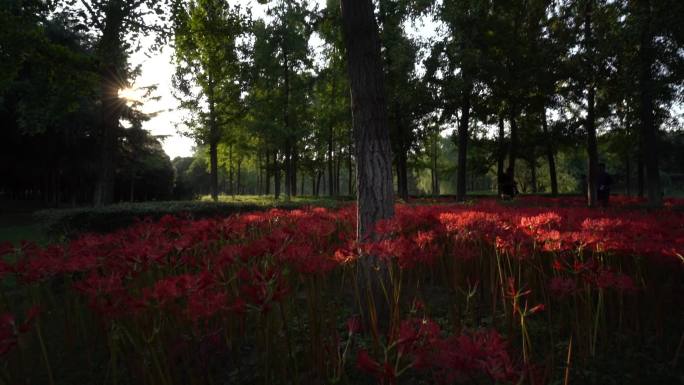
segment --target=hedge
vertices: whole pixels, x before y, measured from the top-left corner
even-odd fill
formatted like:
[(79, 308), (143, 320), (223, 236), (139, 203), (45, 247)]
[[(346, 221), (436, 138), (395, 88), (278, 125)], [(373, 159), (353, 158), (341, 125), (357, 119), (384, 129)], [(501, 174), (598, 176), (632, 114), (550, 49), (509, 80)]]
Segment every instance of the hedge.
[[(34, 214), (48, 236), (57, 239), (70, 238), (83, 233), (106, 233), (129, 226), (138, 220), (147, 219), (158, 219), (166, 215), (173, 215), (188, 216), (195, 219), (213, 217), (221, 217), (243, 212), (266, 210), (274, 208), (289, 209), (301, 208), (311, 203), (293, 202), (256, 203), (250, 202), (217, 202), (195, 201), (166, 201), (163, 202), (123, 203), (97, 208), (51, 209), (38, 211)], [(322, 201), (317, 206), (337, 206), (343, 202), (331, 201)]]

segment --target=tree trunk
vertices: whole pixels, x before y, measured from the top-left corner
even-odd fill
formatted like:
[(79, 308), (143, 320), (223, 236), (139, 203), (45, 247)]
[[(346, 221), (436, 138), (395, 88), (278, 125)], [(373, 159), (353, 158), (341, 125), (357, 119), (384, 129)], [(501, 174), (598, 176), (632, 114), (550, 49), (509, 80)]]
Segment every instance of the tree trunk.
[[(341, 0), (341, 8), (344, 40), (346, 44), (348, 68), (351, 90), (351, 100), (357, 173), (357, 236), (359, 243), (375, 238), (375, 224), (380, 220), (394, 217), (394, 198), (392, 182), (392, 160), (387, 111), (378, 26), (375, 19), (373, 0)], [(382, 287), (391, 291), (387, 265), (376, 256), (370, 255), (359, 259), (357, 266), (358, 309), (365, 323), (377, 338), (389, 329), (389, 305), (382, 294)]]
[(344, 36), (347, 48), (348, 67), (352, 98), (352, 109), (357, 166), (358, 219), (357, 234), (362, 241), (372, 233), (376, 221), (394, 216), (394, 202), (392, 185), (391, 154), (386, 104), (378, 28), (375, 19), (372, 0), (342, 0), (341, 4), (342, 12)]
[(625, 181), (626, 187), (625, 185), (627, 197), (632, 195), (631, 186), (631, 165), (630, 154), (628, 153), (629, 154), (625, 154)]
[(504, 120), (503, 116), (499, 116), (498, 135), (499, 133), (498, 143), (497, 166), (497, 195), (501, 197), (502, 191), (502, 183), (504, 176), (504, 165), (506, 152), (505, 145), (505, 131)]
[(437, 162), (438, 160), (438, 148), (439, 132), (435, 132), (433, 135), (431, 156), (432, 158), (431, 166), (432, 190), (432, 195), (436, 197), (440, 195), (439, 179), (438, 166)]
[(639, 111), (641, 126), (642, 152), (646, 169), (646, 187), (649, 204), (653, 206), (662, 206), (662, 198), (658, 162), (658, 128), (655, 123), (654, 112), (653, 71), (654, 58), (651, 25), (651, 0), (640, 0), (639, 5), (640, 43), (640, 47), (638, 53), (640, 70), (639, 83)]
[(121, 108), (119, 104), (118, 89), (120, 82), (119, 75), (126, 65), (126, 61), (121, 40), (124, 16), (124, 12), (121, 2), (108, 2), (106, 9), (104, 27), (98, 46), (98, 55), (101, 59), (102, 65), (100, 72), (100, 95), (101, 99), (100, 122), (100, 131), (101, 135), (99, 144), (100, 158), (99, 170), (96, 181), (93, 200), (95, 206), (101, 206), (111, 204), (114, 198), (115, 156), (117, 145)]
[(408, 201), (409, 197), (408, 189), (407, 152), (403, 151), (397, 155), (397, 172), (398, 192), (399, 196), (405, 201)]
[(233, 163), (233, 152), (232, 150), (233, 146), (232, 143), (229, 147), (228, 152), (229, 150), (228, 158), (229, 166), (228, 191), (229, 195), (230, 195), (234, 197), (236, 193), (235, 189), (234, 178), (234, 172), (235, 174)]
[(585, 122), (585, 127), (587, 134), (588, 175), (587, 179), (588, 183), (587, 190), (587, 202), (589, 207), (593, 207), (597, 205), (598, 183), (598, 154), (595, 121), (595, 96), (596, 90), (594, 85), (592, 60), (593, 56), (592, 41), (592, 22), (593, 0), (586, 1), (584, 30), (586, 50), (588, 57), (588, 63), (587, 74), (588, 78), (587, 85), (587, 116)]
[(270, 155), (267, 148), (264, 154), (265, 156), (266, 167), (265, 170), (265, 186), (264, 184), (265, 192), (264, 190), (265, 195), (270, 195), (271, 177), (270, 159)]
[(550, 182), (551, 188), (551, 192), (552, 196), (558, 196), (558, 188), (557, 173), (555, 159), (555, 153), (553, 145), (554, 141), (553, 134), (549, 131), (546, 116), (546, 110), (544, 109), (542, 113), (542, 126), (543, 132), (545, 136), (546, 148), (546, 153), (549, 170)]
[(349, 196), (353, 196), (355, 192), (353, 183), (354, 177), (353, 170), (352, 149), (352, 145), (350, 144), (348, 148), (348, 157), (347, 161), (348, 167), (348, 194)]
[(463, 92), (461, 104), (461, 115), (458, 128), (458, 159), (457, 182), (457, 201), (464, 201), (466, 196), (466, 175), (467, 149), (469, 132), (470, 105), (471, 93), (472, 85), (468, 84), (465, 88)]
[(508, 165), (507, 172), (511, 180), (515, 180), (515, 164), (517, 156), (518, 138), (517, 113), (517, 107), (513, 103), (510, 109), (509, 123), (510, 121), (510, 132), (509, 155), (509, 161)]
[[(329, 125), (328, 136), (328, 152), (327, 156), (328, 176), (328, 183), (331, 187), (333, 184), (333, 163), (334, 159), (333, 155), (334, 145), (334, 133), (332, 120)], [(331, 98), (331, 105), (333, 102), (334, 94), (336, 85), (334, 79), (334, 74), (333, 77), (332, 89)], [(335, 195), (333, 189), (330, 189), (329, 194), (331, 197)]]
[(238, 158), (237, 164), (236, 183), (236, 191), (237, 195), (238, 195), (242, 194), (241, 189), (242, 182), (241, 179), (241, 166), (242, 160)]
[(274, 196), (276, 200), (279, 199), (281, 190), (281, 173), (280, 166), (278, 160), (278, 153), (277, 149), (274, 153)]
[(531, 175), (531, 192), (533, 193), (537, 193), (537, 184), (536, 163), (536, 159), (534, 155), (534, 154), (531, 155), (531, 159), (529, 162), (530, 171)]

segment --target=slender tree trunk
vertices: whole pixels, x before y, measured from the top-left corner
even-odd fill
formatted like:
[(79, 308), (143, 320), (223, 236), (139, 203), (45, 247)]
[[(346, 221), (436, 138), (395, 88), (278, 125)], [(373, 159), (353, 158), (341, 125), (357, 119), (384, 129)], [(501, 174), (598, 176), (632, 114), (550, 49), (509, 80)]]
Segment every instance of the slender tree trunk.
[(590, 208), (597, 205), (598, 183), (598, 156), (597, 141), (595, 123), (595, 95), (596, 91), (593, 76), (593, 60), (592, 24), (593, 0), (586, 1), (584, 29), (587, 60), (587, 74), (588, 78), (587, 83), (587, 116), (585, 122), (585, 126), (587, 134), (588, 175), (587, 201)]
[(237, 170), (236, 177), (237, 175), (236, 182), (236, 191), (238, 195), (242, 194), (241, 188), (242, 184), (241, 177), (241, 166), (242, 160), (240, 159), (238, 159), (237, 164)]
[(503, 116), (499, 116), (498, 133), (498, 143), (497, 166), (497, 195), (501, 197), (502, 191), (502, 183), (504, 176), (504, 165), (506, 152), (505, 141), (505, 131), (504, 120)]
[(515, 104), (511, 104), (509, 120), (510, 124), (510, 132), (509, 155), (509, 161), (508, 165), (507, 172), (511, 179), (514, 180), (515, 178), (515, 164), (517, 156), (518, 140), (517, 112), (517, 107)]
[(348, 150), (348, 157), (347, 161), (348, 167), (348, 194), (349, 196), (353, 196), (355, 192), (354, 190), (353, 179), (354, 175), (353, 170), (352, 149), (352, 146), (350, 143)]
[(274, 196), (276, 200), (279, 199), (281, 190), (281, 173), (280, 166), (278, 160), (278, 150), (274, 151), (274, 186)]
[(432, 147), (431, 156), (432, 160), (431, 164), (432, 190), (432, 195), (436, 197), (440, 195), (439, 179), (438, 166), (437, 162), (438, 160), (438, 148), (439, 132), (434, 132), (432, 140)]
[(285, 151), (285, 189), (286, 199), (289, 200), (291, 196), (291, 150), (289, 144), (286, 144)]
[(643, 153), (641, 142), (639, 145), (637, 163), (637, 194), (639, 198), (644, 198), (644, 187), (645, 181), (644, 168), (643, 157), (642, 153)]
[(631, 196), (632, 195), (631, 188), (631, 167), (630, 154), (625, 154), (625, 174), (626, 192), (627, 196)]
[(555, 153), (553, 144), (554, 142), (553, 134), (549, 131), (546, 116), (546, 110), (544, 109), (542, 113), (542, 126), (543, 132), (545, 136), (546, 148), (546, 153), (549, 170), (550, 182), (551, 188), (551, 192), (552, 196), (558, 196), (558, 188), (557, 173), (555, 159)]
[(404, 201), (408, 201), (409, 197), (408, 188), (408, 183), (407, 160), (407, 152), (402, 150), (397, 156), (397, 173), (398, 191), (399, 195)]
[(654, 58), (651, 25), (651, 0), (642, 0), (637, 2), (639, 4), (640, 36), (641, 43), (638, 54), (640, 70), (639, 83), (640, 102), (639, 111), (641, 126), (641, 134), (643, 154), (646, 171), (646, 185), (649, 204), (653, 206), (662, 206), (662, 197), (658, 161), (658, 128), (655, 123), (654, 110), (653, 71)]
[(233, 161), (233, 146), (232, 144), (228, 146), (229, 156), (228, 155), (229, 168), (228, 189), (228, 193), (232, 196), (234, 197), (236, 193), (235, 189), (234, 180), (234, 173), (235, 173)]
[(266, 165), (265, 174), (265, 192), (264, 190), (265, 195), (270, 195), (271, 179), (270, 155), (268, 149), (264, 152)]
[[(332, 120), (329, 125), (328, 136), (328, 152), (327, 156), (328, 176), (328, 183), (331, 187), (333, 184), (333, 179), (334, 143), (334, 132)], [(332, 104), (334, 99), (336, 84), (334, 75), (333, 74), (332, 88), (331, 99), (330, 103)], [(329, 195), (334, 197), (334, 193), (332, 189), (330, 189)]]
[(463, 91), (461, 105), (461, 115), (458, 128), (458, 159), (457, 182), (457, 201), (464, 201), (466, 196), (467, 147), (469, 134), (469, 123), (471, 104), (471, 93), (472, 85), (468, 84)]
[(297, 196), (297, 165), (298, 157), (297, 148), (294, 144), (291, 151), (290, 164), (290, 171), (289, 175), (290, 181), (290, 196)]
[(533, 153), (531, 156), (531, 160), (529, 162), (530, 171), (531, 175), (531, 192), (534, 193), (538, 193), (537, 188), (536, 159)]

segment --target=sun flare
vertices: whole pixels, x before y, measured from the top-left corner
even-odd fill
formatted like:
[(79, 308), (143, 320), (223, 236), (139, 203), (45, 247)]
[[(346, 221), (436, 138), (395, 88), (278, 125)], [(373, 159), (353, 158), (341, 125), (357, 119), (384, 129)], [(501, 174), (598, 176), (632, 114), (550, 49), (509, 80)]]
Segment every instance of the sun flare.
[(143, 97), (142, 92), (140, 89), (129, 87), (119, 89), (118, 94), (119, 98), (124, 99), (127, 103), (142, 102)]

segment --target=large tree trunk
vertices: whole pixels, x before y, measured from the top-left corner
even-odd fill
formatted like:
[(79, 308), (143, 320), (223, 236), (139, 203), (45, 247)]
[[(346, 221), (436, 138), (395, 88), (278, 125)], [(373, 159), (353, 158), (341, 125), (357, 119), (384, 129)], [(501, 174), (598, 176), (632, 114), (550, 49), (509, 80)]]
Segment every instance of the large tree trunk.
[(120, 76), (126, 64), (126, 60), (121, 41), (123, 22), (125, 14), (121, 2), (112, 1), (107, 4), (104, 26), (101, 38), (98, 44), (98, 55), (101, 61), (100, 78), (101, 105), (100, 116), (100, 158), (99, 171), (96, 182), (93, 201), (95, 206), (101, 206), (113, 203), (114, 196), (115, 156), (117, 148), (118, 133), (121, 110), (120, 100), (118, 96), (118, 89), (121, 82)]
[[(392, 159), (383, 74), (378, 27), (374, 15), (374, 8), (372, 0), (341, 0), (341, 7), (344, 38), (347, 50), (348, 67), (351, 90), (351, 99), (357, 170), (357, 236), (360, 243), (375, 237), (374, 225), (380, 220), (394, 217), (394, 198), (392, 182)], [(357, 266), (358, 311), (362, 314), (365, 323), (372, 330), (377, 338), (389, 329), (390, 306), (382, 295), (383, 287), (391, 291), (387, 265), (376, 256), (370, 255), (359, 259)]]
[(554, 138), (551, 132), (549, 131), (546, 116), (546, 110), (544, 109), (542, 113), (542, 126), (543, 132), (545, 136), (546, 148), (546, 153), (549, 170), (550, 182), (551, 188), (551, 192), (552, 196), (557, 196), (558, 192), (558, 188), (557, 173), (555, 159), (554, 142)]
[(357, 166), (358, 220), (357, 234), (361, 241), (372, 234), (375, 223), (379, 220), (392, 217), (394, 213), (394, 201), (392, 185), (391, 154), (384, 85), (378, 28), (375, 20), (372, 0), (342, 0), (341, 4), (342, 12), (344, 36), (347, 48), (348, 69), (351, 86), (353, 119)]
[(467, 147), (469, 134), (469, 123), (471, 104), (471, 85), (467, 85), (463, 91), (461, 105), (461, 115), (458, 127), (458, 153), (457, 186), (457, 201), (464, 201), (466, 196)]
[(592, 40), (592, 22), (593, 0), (586, 1), (584, 29), (586, 49), (588, 57), (587, 79), (587, 114), (585, 122), (585, 127), (587, 134), (588, 175), (587, 180), (587, 202), (590, 208), (597, 205), (598, 183), (598, 156), (597, 141), (595, 123), (595, 95), (596, 91), (593, 79), (593, 68), (592, 61), (593, 57)]
[(651, 25), (651, 0), (642, 0), (638, 2), (639, 6), (640, 41), (639, 58), (640, 74), (639, 79), (640, 107), (639, 111), (641, 126), (641, 134), (643, 154), (646, 171), (646, 185), (649, 204), (655, 206), (663, 205), (658, 163), (658, 128), (655, 123), (654, 112), (653, 70), (654, 58)]

